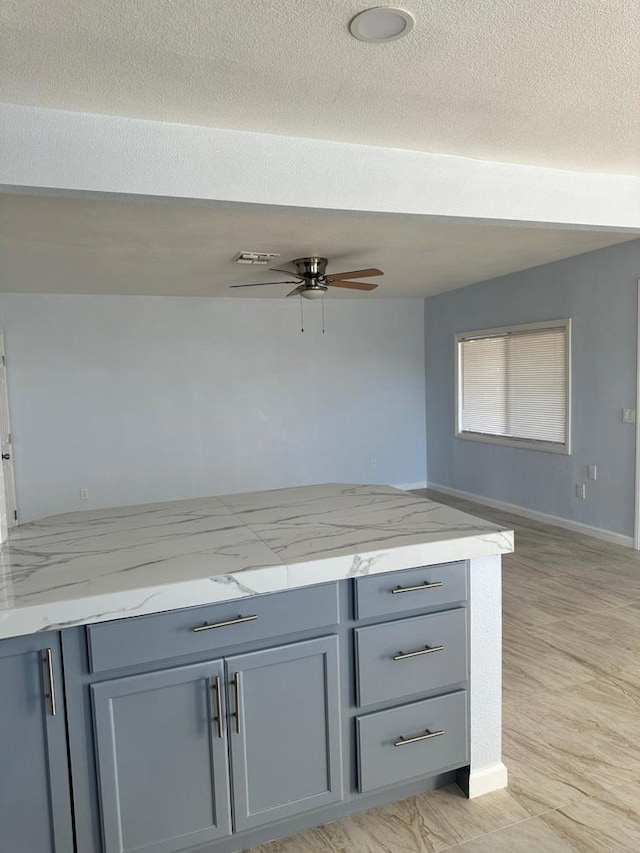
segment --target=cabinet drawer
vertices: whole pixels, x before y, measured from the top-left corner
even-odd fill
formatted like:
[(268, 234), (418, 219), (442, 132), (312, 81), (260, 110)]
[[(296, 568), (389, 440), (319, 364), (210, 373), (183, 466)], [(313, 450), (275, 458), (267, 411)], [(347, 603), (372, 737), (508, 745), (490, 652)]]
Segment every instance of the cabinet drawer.
[(434, 608), (452, 603), (463, 602), (467, 600), (467, 567), (465, 562), (458, 562), (369, 576), (357, 579), (355, 583), (356, 617), (360, 619), (386, 615), (399, 614), (418, 609)]
[(356, 641), (358, 702), (361, 706), (423, 692), (465, 681), (468, 677), (467, 611), (464, 608), (355, 629)]
[(448, 769), (455, 769), (469, 763), (468, 714), (468, 699), (466, 691), (459, 691), (451, 694), (356, 718), (357, 728), (359, 771), (359, 789), (362, 793), (417, 777), (426, 777)]
[(89, 643), (91, 671), (95, 673), (115, 668), (169, 659), (175, 657), (208, 652), (215, 654), (229, 646), (336, 624), (338, 620), (338, 587), (336, 582), (317, 586), (258, 596), (252, 596), (210, 605), (96, 624), (87, 627)]

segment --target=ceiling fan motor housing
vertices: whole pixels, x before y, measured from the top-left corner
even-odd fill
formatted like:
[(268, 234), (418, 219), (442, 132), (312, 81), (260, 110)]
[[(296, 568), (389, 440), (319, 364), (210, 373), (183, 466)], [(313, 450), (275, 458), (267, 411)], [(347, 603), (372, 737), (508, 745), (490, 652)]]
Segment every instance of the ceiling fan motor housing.
[(320, 279), (324, 277), (328, 261), (327, 258), (312, 256), (313, 257), (300, 258), (293, 260), (292, 263), (296, 269), (296, 274), (306, 279)]

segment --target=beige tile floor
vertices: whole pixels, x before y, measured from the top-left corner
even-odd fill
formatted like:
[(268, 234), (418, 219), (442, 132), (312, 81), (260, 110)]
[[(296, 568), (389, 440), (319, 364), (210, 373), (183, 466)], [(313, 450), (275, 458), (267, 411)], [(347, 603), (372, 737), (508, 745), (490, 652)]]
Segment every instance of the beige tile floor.
[(254, 849), (253, 853), (428, 853), (445, 849), (473, 853), (616, 853), (622, 851), (640, 852), (640, 554), (625, 548), (431, 492), (425, 495), (516, 529), (516, 553), (504, 558), (504, 757), (510, 780), (509, 788), (468, 802), (454, 786), (377, 809)]

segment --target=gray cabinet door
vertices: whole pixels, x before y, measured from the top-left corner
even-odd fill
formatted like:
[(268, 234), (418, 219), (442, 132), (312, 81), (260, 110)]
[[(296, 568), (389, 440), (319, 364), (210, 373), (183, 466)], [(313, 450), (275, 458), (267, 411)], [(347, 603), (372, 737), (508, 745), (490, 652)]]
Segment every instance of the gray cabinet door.
[(74, 849), (69, 789), (65, 720), (58, 634), (54, 632), (0, 641), (0, 849), (17, 853), (68, 853)]
[(105, 853), (173, 853), (226, 836), (231, 831), (223, 669), (222, 662), (218, 661), (112, 680), (92, 685)]
[(340, 801), (342, 794), (340, 703), (338, 671), (338, 637), (330, 636), (230, 658), (226, 661), (230, 708), (230, 735), (235, 830), (239, 831)]

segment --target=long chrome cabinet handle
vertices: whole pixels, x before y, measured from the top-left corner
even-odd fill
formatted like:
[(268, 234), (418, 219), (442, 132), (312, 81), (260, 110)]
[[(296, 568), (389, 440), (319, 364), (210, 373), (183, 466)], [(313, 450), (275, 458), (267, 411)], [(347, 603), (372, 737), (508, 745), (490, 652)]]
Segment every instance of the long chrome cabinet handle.
[(429, 582), (425, 581), (424, 583), (415, 586), (405, 587), (397, 586), (389, 591), (393, 594), (405, 593), (409, 592), (425, 590), (436, 588), (443, 586), (443, 581), (437, 581)]
[(401, 736), (398, 740), (394, 742), (394, 747), (398, 747), (424, 741), (433, 738), (440, 736), (444, 734), (444, 730), (433, 731), (427, 730), (425, 734), (407, 738)]
[(401, 651), (392, 657), (394, 661), (400, 661), (440, 651), (444, 649), (444, 645), (438, 645), (436, 646), (427, 646), (423, 649), (405, 653)]
[(257, 615), (242, 616), (240, 614), (237, 618), (216, 623), (205, 623), (202, 625), (192, 628), (192, 632), (197, 632), (209, 630), (255, 621), (259, 618)]
[(236, 671), (233, 677), (233, 681), (235, 704), (235, 730), (236, 734), (240, 734), (241, 730), (241, 726), (240, 722), (241, 716), (241, 677), (240, 672)]
[(214, 720), (216, 724), (216, 733), (218, 738), (223, 738), (223, 722), (222, 699), (222, 688), (221, 679), (218, 675), (214, 680), (212, 685), (215, 695), (215, 715)]
[(49, 712), (51, 716), (55, 716), (57, 712), (55, 692), (55, 688), (53, 664), (53, 652), (51, 648), (48, 648), (42, 651), (42, 656), (46, 677), (46, 685), (47, 697), (49, 701)]

